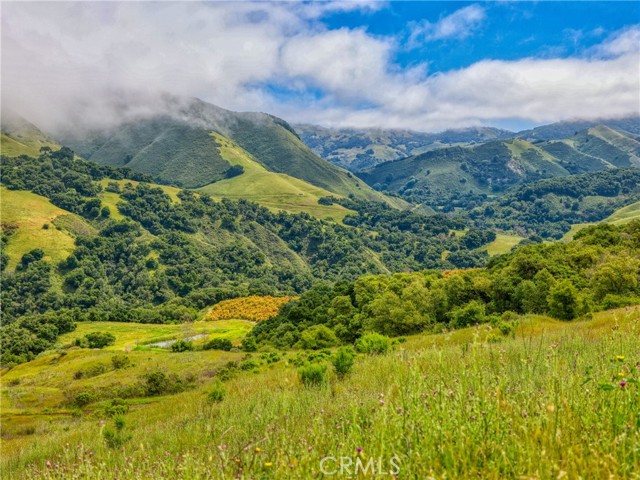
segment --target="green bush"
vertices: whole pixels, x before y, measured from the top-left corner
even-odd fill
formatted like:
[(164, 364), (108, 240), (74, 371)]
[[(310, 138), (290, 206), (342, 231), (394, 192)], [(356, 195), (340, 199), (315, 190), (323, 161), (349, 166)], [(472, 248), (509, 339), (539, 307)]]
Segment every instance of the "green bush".
[(177, 341), (171, 345), (171, 350), (174, 352), (180, 352), (193, 351), (194, 347), (193, 348), (193, 344), (191, 341), (183, 340), (179, 340)]
[(329, 348), (340, 344), (340, 342), (333, 330), (325, 325), (315, 325), (303, 331), (299, 342), (300, 348), (317, 350), (318, 349)]
[(245, 370), (252, 370), (257, 369), (259, 365), (256, 361), (252, 360), (247, 360), (239, 364), (240, 369)]
[(97, 400), (96, 395), (92, 392), (83, 391), (83, 392), (78, 393), (75, 397), (74, 403), (79, 407), (85, 406)]
[(569, 280), (564, 280), (557, 283), (551, 288), (548, 298), (549, 313), (554, 317), (561, 320), (571, 320), (577, 316), (578, 312), (578, 301), (576, 288), (574, 286)]
[(348, 374), (351, 370), (355, 360), (355, 355), (353, 351), (350, 347), (343, 347), (338, 349), (333, 358), (332, 357), (332, 362), (335, 372), (338, 377), (342, 377)]
[(113, 428), (107, 426), (103, 431), (103, 437), (108, 448), (120, 448), (125, 442), (131, 438), (131, 435), (126, 435), (123, 431), (126, 424), (124, 417), (121, 415), (115, 415), (113, 422)]
[(117, 354), (119, 355), (114, 355), (111, 359), (112, 364), (114, 369), (120, 369), (128, 367), (131, 363), (130, 359), (127, 355), (121, 354)]
[(298, 369), (299, 378), (305, 387), (309, 387), (320, 386), (325, 383), (326, 372), (327, 368), (325, 365), (315, 363), (304, 366)]
[(146, 383), (145, 387), (146, 395), (152, 396), (157, 395), (162, 395), (168, 391), (170, 382), (168, 377), (164, 373), (159, 371), (147, 373), (144, 377)]
[(123, 399), (119, 398), (114, 398), (106, 408), (105, 406), (105, 415), (111, 417), (122, 415), (126, 414), (128, 412), (129, 408), (128, 404)]
[(233, 344), (229, 339), (221, 338), (215, 338), (206, 343), (203, 347), (204, 350), (208, 350), (212, 349), (216, 350), (229, 351), (233, 348)]
[(242, 345), (242, 350), (246, 352), (255, 352), (257, 349), (257, 343), (255, 338), (253, 337), (247, 337), (243, 340)]
[(465, 305), (455, 309), (450, 313), (451, 321), (451, 325), (456, 328), (462, 328), (483, 322), (485, 315), (485, 305), (481, 302), (474, 300)]
[(356, 341), (355, 346), (357, 352), (372, 355), (378, 355), (387, 353), (391, 345), (391, 341), (389, 337), (373, 332), (371, 332), (364, 335)]
[(115, 336), (108, 332), (93, 332), (85, 335), (86, 344), (88, 348), (97, 349), (101, 349), (107, 346), (115, 344)]
[(211, 391), (208, 395), (208, 399), (210, 403), (218, 403), (223, 401), (226, 394), (226, 391), (222, 382), (218, 380), (215, 382), (213, 387)]

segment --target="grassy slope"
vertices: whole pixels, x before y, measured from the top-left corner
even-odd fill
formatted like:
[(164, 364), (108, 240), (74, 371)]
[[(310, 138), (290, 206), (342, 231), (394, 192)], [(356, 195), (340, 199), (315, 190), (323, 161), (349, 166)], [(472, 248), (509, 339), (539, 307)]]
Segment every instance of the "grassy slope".
[(501, 234), (497, 234), (496, 239), (483, 247), (481, 248), (487, 251), (490, 256), (507, 253), (523, 239), (523, 237), (516, 235)]
[(339, 195), (346, 196), (352, 194), (361, 199), (373, 200), (387, 203), (402, 209), (407, 206), (406, 202), (387, 197), (373, 189), (353, 175), (346, 171), (317, 156), (297, 137), (283, 121), (267, 115), (261, 114), (248, 113), (237, 115), (236, 122), (232, 124), (228, 137), (249, 153), (271, 171), (290, 175)]
[[(358, 358), (353, 373), (342, 381), (331, 376), (328, 387), (305, 389), (299, 384), (294, 367), (282, 363), (261, 367), (261, 374), (247, 373), (226, 383), (227, 395), (223, 403), (211, 405), (205, 401), (212, 379), (204, 380), (204, 386), (182, 394), (133, 402), (126, 419), (126, 452), (107, 449), (100, 435), (104, 426), (86, 411), (83, 416), (51, 415), (63, 396), (46, 389), (77, 382), (118, 382), (121, 376), (129, 380), (151, 365), (160, 364), (168, 371), (201, 372), (239, 354), (214, 352), (166, 353), (131, 352), (136, 366), (88, 380), (68, 380), (75, 368), (109, 357), (110, 351), (71, 350), (65, 357), (52, 352), (2, 375), (3, 397), (13, 415), (5, 416), (4, 471), (19, 477), (31, 476), (28, 464), (63, 463), (88, 478), (112, 478), (117, 467), (122, 478), (224, 478), (239, 475), (274, 478), (318, 478), (320, 460), (327, 455), (356, 457), (360, 447), (362, 460), (381, 457), (388, 468), (391, 455), (398, 454), (402, 478), (587, 478), (632, 478), (640, 457), (638, 385), (628, 382), (624, 388), (617, 383), (637, 377), (640, 312), (639, 308), (597, 313), (591, 321), (560, 322), (533, 315), (522, 320), (514, 339), (498, 336), (485, 325), (438, 335), (414, 335), (387, 356)], [(69, 472), (62, 471), (53, 478), (68, 478)], [(40, 419), (25, 413), (44, 414)], [(82, 458), (82, 450), (93, 453)]]
[[(635, 220), (640, 219), (640, 202), (636, 202), (626, 206), (616, 211), (600, 223), (610, 223), (618, 225), (625, 224)], [(582, 229), (595, 223), (584, 223), (580, 224), (574, 224), (568, 232), (563, 236), (562, 241), (568, 241), (572, 240), (576, 233)]]
[(318, 204), (319, 198), (334, 195), (329, 191), (283, 173), (275, 173), (268, 170), (246, 151), (232, 141), (215, 132), (211, 134), (219, 146), (218, 148), (223, 159), (233, 165), (241, 165), (244, 169), (244, 173), (238, 176), (213, 183), (199, 190), (215, 197), (240, 198), (256, 202), (271, 209), (276, 210), (280, 209), (295, 213), (306, 212), (319, 218), (332, 218), (336, 221), (341, 221), (350, 211), (342, 206), (336, 205), (327, 206)]
[(20, 117), (13, 117), (9, 114), (2, 113), (2, 130), (0, 134), (0, 154), (13, 157), (23, 155), (38, 156), (41, 147), (45, 146), (58, 150), (60, 146), (41, 132), (37, 127)]
[[(11, 257), (7, 269), (13, 270), (24, 254), (33, 249), (40, 248), (45, 252), (45, 258), (53, 263), (61, 261), (69, 255), (74, 249), (74, 239), (69, 233), (62, 230), (52, 223), (61, 216), (78, 217), (70, 212), (53, 205), (44, 197), (29, 192), (8, 190), (4, 187), (0, 187), (0, 202), (2, 214), (2, 224), (15, 224), (19, 228), (10, 236), (5, 253)], [(49, 224), (49, 229), (43, 229), (44, 224)]]

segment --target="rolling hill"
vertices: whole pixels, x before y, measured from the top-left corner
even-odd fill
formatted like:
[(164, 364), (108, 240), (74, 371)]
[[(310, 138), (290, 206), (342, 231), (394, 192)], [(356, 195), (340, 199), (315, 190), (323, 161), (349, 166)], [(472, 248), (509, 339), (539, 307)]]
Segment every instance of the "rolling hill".
[(58, 144), (40, 131), (37, 127), (14, 112), (3, 109), (0, 118), (0, 153), (4, 155), (15, 156), (26, 154), (25, 155), (39, 156), (40, 148), (47, 147), (54, 149), (61, 148)]
[(508, 131), (489, 127), (476, 127), (433, 133), (418, 132), (407, 130), (361, 129), (335, 129), (305, 124), (293, 125), (301, 140), (321, 157), (352, 171), (356, 171), (374, 166), (380, 163), (399, 159), (444, 147), (468, 145), (511, 137), (513, 133)]
[(235, 113), (196, 99), (186, 99), (164, 98), (163, 113), (127, 122), (112, 128), (89, 132), (75, 129), (59, 135), (60, 142), (71, 147), (85, 158), (107, 165), (125, 167), (150, 175), (158, 181), (188, 188), (200, 188), (224, 179), (232, 166), (221, 154), (212, 132), (238, 146), (251, 155), (255, 161), (268, 171), (284, 174), (325, 190), (333, 194), (402, 205), (401, 201), (394, 201), (373, 190), (350, 173), (315, 155), (298, 137), (290, 126), (283, 120), (264, 113)]
[(579, 173), (592, 172), (617, 167), (640, 167), (640, 142), (635, 136), (603, 126), (596, 126), (577, 133), (570, 138), (532, 143), (522, 139), (515, 139), (490, 142), (473, 147), (456, 147), (441, 149), (395, 161), (383, 163), (358, 174), (369, 184), (380, 190), (399, 193), (409, 200), (447, 208), (454, 206), (468, 206), (469, 199), (484, 198), (498, 194), (516, 185), (528, 183), (547, 178), (561, 177)]

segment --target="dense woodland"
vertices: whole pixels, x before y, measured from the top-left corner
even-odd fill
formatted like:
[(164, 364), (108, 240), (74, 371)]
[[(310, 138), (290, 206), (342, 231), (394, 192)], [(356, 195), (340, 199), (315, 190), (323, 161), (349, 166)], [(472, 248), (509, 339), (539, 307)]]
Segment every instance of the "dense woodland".
[[(106, 179), (149, 180), (128, 170), (102, 166), (76, 158), (71, 150), (64, 148), (59, 151), (44, 150), (40, 157), (2, 158), (3, 185), (10, 189), (31, 191), (47, 198), (55, 205), (81, 216), (89, 227), (75, 232), (75, 252), (55, 266), (46, 261), (38, 248), (24, 255), (15, 271), (2, 271), (3, 331), (3, 361), (22, 361), (47, 348), (59, 334), (68, 330), (75, 321), (95, 319), (154, 323), (177, 322), (195, 317), (198, 310), (225, 299), (253, 294), (286, 294), (303, 292), (320, 281), (354, 280), (364, 274), (443, 268), (463, 268), (481, 266), (487, 259), (487, 254), (474, 249), (492, 239), (474, 230), (456, 236), (465, 226), (464, 220), (444, 215), (429, 216), (397, 210), (379, 204), (350, 200), (349, 206), (359, 213), (345, 218), (345, 226), (318, 220), (306, 214), (275, 213), (248, 201), (214, 200), (207, 196), (183, 190), (176, 202), (160, 188), (144, 183), (109, 183), (106, 189), (120, 195), (119, 211), (126, 219), (116, 222), (98, 197), (103, 187), (97, 182)], [(12, 225), (4, 225), (3, 242), (11, 241)], [(1, 265), (8, 265), (6, 255)]]
[(612, 169), (599, 172), (548, 179), (515, 188), (495, 201), (483, 204), (471, 210), (468, 215), (480, 228), (499, 228), (505, 230), (515, 230), (525, 235), (538, 235), (545, 238), (559, 238), (571, 228), (570, 224), (596, 222), (604, 219), (621, 207), (640, 200), (640, 169)]
[[(76, 248), (67, 259), (52, 265), (39, 248), (24, 254), (14, 272), (7, 269), (8, 257), (2, 253), (2, 363), (24, 362), (52, 345), (59, 334), (73, 330), (75, 322), (86, 320), (165, 323), (193, 320), (201, 309), (226, 299), (252, 295), (302, 294), (301, 299), (285, 306), (279, 316), (260, 324), (251, 335), (258, 343), (313, 348), (353, 342), (369, 329), (387, 335), (398, 335), (491, 322), (508, 331), (511, 313), (545, 313), (566, 320), (603, 308), (638, 302), (639, 224), (622, 227), (602, 226), (582, 231), (573, 243), (521, 247), (514, 253), (489, 261), (487, 269), (473, 269), (486, 265), (489, 259), (481, 247), (496, 238), (492, 226), (548, 236), (559, 236), (570, 221), (597, 220), (639, 193), (640, 171), (622, 169), (535, 183), (515, 190), (500, 200), (471, 212), (476, 228), (461, 216), (400, 211), (379, 203), (343, 198), (324, 197), (323, 203), (338, 202), (357, 213), (346, 216), (343, 225), (319, 220), (307, 214), (275, 213), (248, 201), (217, 200), (186, 190), (179, 191), (177, 202), (143, 175), (78, 159), (68, 147), (55, 152), (45, 148), (40, 157), (2, 157), (3, 185), (12, 190), (28, 190), (83, 218), (86, 227), (73, 232)], [(125, 220), (113, 220), (111, 210), (100, 201), (103, 179), (107, 179), (107, 191), (119, 194), (118, 210)], [(589, 197), (612, 198), (589, 209), (574, 208)], [(10, 242), (16, 225), (2, 225), (2, 243)], [(449, 275), (442, 270), (472, 269)]]
[(354, 342), (368, 330), (391, 336), (411, 334), (424, 331), (433, 332), (485, 323), (495, 328), (497, 334), (509, 334), (515, 326), (514, 322), (518, 315), (527, 313), (546, 314), (562, 320), (570, 320), (603, 309), (640, 304), (640, 222), (636, 221), (620, 227), (605, 224), (580, 230), (573, 242), (524, 246), (512, 253), (492, 259), (487, 268), (444, 272), (429, 270), (422, 272), (364, 276), (352, 282), (345, 281), (315, 286), (296, 300), (285, 305), (278, 316), (259, 324), (251, 333), (258, 343), (282, 347), (323, 348)]

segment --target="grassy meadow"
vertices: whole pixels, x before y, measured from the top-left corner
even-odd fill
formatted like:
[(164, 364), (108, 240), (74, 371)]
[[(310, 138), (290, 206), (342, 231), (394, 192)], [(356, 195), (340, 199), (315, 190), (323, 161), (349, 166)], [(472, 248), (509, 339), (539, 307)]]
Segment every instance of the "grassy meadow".
[(50, 203), (48, 199), (30, 192), (10, 190), (4, 187), (0, 187), (0, 207), (2, 211), (2, 218), (3, 228), (17, 227), (4, 251), (9, 256), (8, 269), (13, 270), (24, 254), (36, 248), (43, 249), (46, 259), (56, 263), (67, 257), (74, 249), (74, 241), (72, 236), (67, 232), (55, 226), (52, 222), (61, 216), (74, 215), (69, 212)]
[[(327, 381), (319, 387), (303, 387), (298, 377), (296, 365), (310, 353), (295, 351), (277, 354), (204, 351), (173, 353), (166, 351), (130, 351), (133, 366), (87, 379), (73, 380), (72, 372), (84, 362), (93, 362), (129, 345), (124, 340), (107, 350), (58, 349), (2, 374), (3, 424), (3, 477), (14, 478), (321, 478), (321, 460), (326, 471), (338, 470), (343, 456), (343, 474), (358, 478), (399, 470), (398, 478), (638, 478), (640, 459), (640, 387), (637, 382), (640, 365), (640, 308), (628, 308), (594, 314), (592, 319), (562, 322), (539, 316), (522, 316), (514, 336), (504, 336), (486, 325), (434, 335), (420, 334), (397, 342), (390, 354), (375, 356), (359, 355), (350, 374), (340, 379), (329, 369)], [(154, 363), (168, 370), (192, 372), (198, 379), (194, 388), (174, 395), (127, 399), (128, 413), (112, 418), (104, 414), (107, 398), (80, 408), (69, 406), (64, 392), (75, 382), (97, 385), (129, 382)], [(249, 368), (239, 370), (220, 386), (215, 371), (232, 358), (252, 362)], [(158, 325), (139, 325), (134, 328), (149, 331), (148, 339), (163, 337)], [(75, 334), (61, 338), (62, 345), (89, 328), (83, 324)], [(222, 388), (225, 394), (210, 400), (210, 391)], [(119, 444), (108, 443), (115, 430)]]

